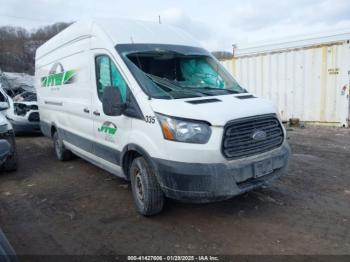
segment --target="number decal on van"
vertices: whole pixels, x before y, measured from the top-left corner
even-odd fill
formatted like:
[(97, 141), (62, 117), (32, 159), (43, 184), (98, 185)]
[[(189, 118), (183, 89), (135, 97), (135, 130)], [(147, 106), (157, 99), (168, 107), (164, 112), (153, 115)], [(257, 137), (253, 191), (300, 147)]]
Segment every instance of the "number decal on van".
[(155, 116), (146, 116), (145, 119), (146, 123), (149, 123), (154, 124), (155, 122)]

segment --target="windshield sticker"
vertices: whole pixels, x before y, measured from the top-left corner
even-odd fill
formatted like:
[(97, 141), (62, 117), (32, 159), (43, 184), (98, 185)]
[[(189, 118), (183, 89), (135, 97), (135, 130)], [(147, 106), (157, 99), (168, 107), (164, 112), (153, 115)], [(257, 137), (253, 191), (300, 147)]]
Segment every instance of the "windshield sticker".
[(100, 82), (102, 86), (106, 87), (107, 86), (112, 86), (111, 81), (110, 65), (109, 58), (107, 57), (102, 57), (100, 61), (100, 68), (99, 77), (100, 75), (99, 82)]
[(64, 69), (61, 63), (55, 63), (49, 72), (49, 75), (41, 78), (41, 86), (43, 87), (58, 86), (63, 85), (70, 84), (74, 82), (77, 71), (78, 70), (72, 70), (64, 71)]

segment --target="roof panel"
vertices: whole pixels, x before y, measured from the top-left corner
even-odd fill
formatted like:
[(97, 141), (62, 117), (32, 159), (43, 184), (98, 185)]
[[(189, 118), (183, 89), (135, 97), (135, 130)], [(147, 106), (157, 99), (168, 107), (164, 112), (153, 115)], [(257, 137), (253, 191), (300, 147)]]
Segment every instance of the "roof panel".
[(253, 44), (239, 45), (235, 50), (235, 57), (251, 55), (262, 53), (266, 53), (282, 51), (290, 49), (309, 47), (319, 45), (329, 44), (339, 42), (350, 40), (350, 29), (343, 29), (345, 30), (334, 31), (326, 33), (311, 34), (307, 35), (296, 36), (288, 38), (257, 43)]
[(67, 28), (49, 40), (40, 47), (38, 49), (36, 55), (36, 59), (39, 59), (54, 50), (75, 40), (91, 36), (92, 32), (92, 25), (96, 24), (102, 31), (106, 33), (111, 40), (113, 45), (119, 44), (136, 43), (145, 43), (168, 44), (192, 46), (200, 46), (199, 42), (194, 39), (191, 35), (180, 29), (169, 25), (153, 22), (123, 19), (88, 19), (86, 20), (78, 21)]
[(122, 19), (96, 19), (96, 24), (100, 26), (110, 37), (114, 42), (114, 44), (141, 43), (175, 44), (182, 45), (198, 46), (199, 44), (194, 38), (187, 33), (180, 29), (166, 24), (161, 24), (154, 22), (134, 20)]

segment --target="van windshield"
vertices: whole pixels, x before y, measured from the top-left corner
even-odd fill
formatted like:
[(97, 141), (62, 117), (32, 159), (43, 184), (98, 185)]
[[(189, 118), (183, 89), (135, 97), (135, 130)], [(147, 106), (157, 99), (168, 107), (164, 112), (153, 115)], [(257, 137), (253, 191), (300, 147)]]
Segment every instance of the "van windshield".
[(223, 66), (206, 51), (200, 48), (170, 45), (157, 45), (131, 44), (129, 45), (117, 45), (116, 48), (143, 89), (148, 95), (155, 98), (172, 99), (206, 96), (211, 96), (242, 93), (246, 92), (223, 67)]

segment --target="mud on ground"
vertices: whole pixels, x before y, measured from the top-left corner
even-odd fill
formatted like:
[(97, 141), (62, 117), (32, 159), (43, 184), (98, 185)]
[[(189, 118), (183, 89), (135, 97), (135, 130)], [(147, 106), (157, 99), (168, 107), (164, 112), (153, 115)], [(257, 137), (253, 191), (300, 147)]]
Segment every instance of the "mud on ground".
[(308, 127), (304, 129), (295, 129), (289, 132), (290, 142), (293, 154), (289, 175), (282, 178), (268, 188), (259, 189), (223, 202), (201, 205), (179, 203), (175, 201), (167, 201), (164, 212), (155, 217), (145, 218), (137, 214), (133, 206), (131, 191), (128, 183), (80, 159), (67, 162), (60, 162), (55, 159), (51, 141), (44, 137), (18, 137), (17, 141), (20, 161), (20, 166), (18, 172), (0, 175), (0, 225), (18, 254), (227, 254), (350, 254), (350, 129)]

